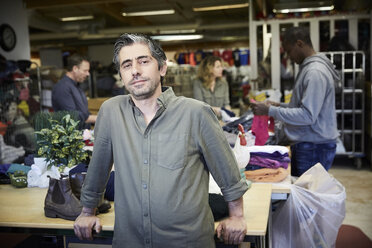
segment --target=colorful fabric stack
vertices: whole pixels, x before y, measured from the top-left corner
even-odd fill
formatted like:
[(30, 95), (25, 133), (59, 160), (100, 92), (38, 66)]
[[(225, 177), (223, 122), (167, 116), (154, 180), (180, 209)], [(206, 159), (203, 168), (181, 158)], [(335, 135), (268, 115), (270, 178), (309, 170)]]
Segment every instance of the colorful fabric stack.
[(266, 146), (253, 146), (249, 147), (250, 153), (250, 160), (246, 168), (245, 174), (246, 178), (252, 181), (257, 182), (279, 182), (283, 180), (287, 177), (289, 173), (287, 169), (290, 162), (289, 151), (287, 147), (284, 146), (268, 145)]

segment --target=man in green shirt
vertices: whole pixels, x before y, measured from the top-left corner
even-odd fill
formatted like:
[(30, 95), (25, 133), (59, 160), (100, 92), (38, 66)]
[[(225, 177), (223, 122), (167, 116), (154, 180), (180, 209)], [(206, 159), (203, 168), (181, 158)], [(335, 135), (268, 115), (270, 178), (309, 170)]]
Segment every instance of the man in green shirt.
[(138, 34), (123, 34), (115, 44), (114, 60), (129, 95), (114, 97), (104, 103), (99, 112), (95, 128), (95, 142), (93, 154), (81, 194), (82, 212), (75, 222), (74, 227), (76, 235), (81, 239), (92, 239), (92, 230), (101, 231), (100, 219), (95, 216), (95, 210), (103, 193), (113, 162), (115, 162), (115, 222), (113, 247), (190, 247), (197, 248), (214, 247), (214, 221), (208, 202), (209, 171), (220, 187), (225, 199), (228, 203), (230, 216), (221, 222), (217, 229), (217, 235), (224, 239), (225, 243), (236, 244), (242, 242), (246, 232), (246, 223), (244, 219), (242, 196), (248, 188), (246, 180), (241, 179), (236, 161), (213, 111), (210, 106), (196, 100), (175, 96), (171, 88), (161, 87), (161, 81), (167, 72), (166, 57), (160, 46), (149, 37)]

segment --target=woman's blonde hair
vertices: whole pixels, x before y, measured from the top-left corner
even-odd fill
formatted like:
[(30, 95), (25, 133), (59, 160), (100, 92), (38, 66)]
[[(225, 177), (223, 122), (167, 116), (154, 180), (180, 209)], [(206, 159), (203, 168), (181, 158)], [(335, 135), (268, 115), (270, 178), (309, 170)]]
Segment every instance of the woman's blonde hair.
[(213, 77), (213, 69), (216, 61), (220, 61), (222, 64), (222, 60), (220, 57), (214, 56), (208, 56), (202, 60), (198, 68), (197, 76), (202, 82), (203, 87), (204, 87), (207, 89), (209, 89), (211, 85)]

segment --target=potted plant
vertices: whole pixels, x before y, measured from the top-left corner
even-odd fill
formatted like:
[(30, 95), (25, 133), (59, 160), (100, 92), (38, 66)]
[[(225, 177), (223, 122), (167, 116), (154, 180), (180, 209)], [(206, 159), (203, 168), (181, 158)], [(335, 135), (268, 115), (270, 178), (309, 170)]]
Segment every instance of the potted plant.
[(88, 153), (83, 148), (84, 144), (82, 132), (77, 129), (79, 122), (74, 120), (68, 113), (60, 121), (50, 118), (48, 120), (50, 124), (50, 128), (45, 128), (35, 132), (37, 135), (38, 155), (45, 158), (49, 169), (53, 166), (57, 167), (60, 173), (63, 173), (66, 167), (70, 168), (85, 160), (88, 156)]

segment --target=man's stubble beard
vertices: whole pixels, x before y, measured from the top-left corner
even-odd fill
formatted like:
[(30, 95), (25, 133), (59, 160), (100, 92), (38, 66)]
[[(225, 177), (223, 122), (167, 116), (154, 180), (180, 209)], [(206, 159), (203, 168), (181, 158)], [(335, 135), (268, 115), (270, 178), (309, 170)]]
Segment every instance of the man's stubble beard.
[[(147, 82), (151, 84), (150, 85), (148, 88), (147, 85), (146, 85), (142, 88), (138, 90), (141, 92), (136, 92), (136, 88), (134, 87), (128, 87), (127, 84), (124, 84), (127, 91), (132, 95), (134, 99), (138, 100), (142, 100), (147, 99), (151, 97), (155, 94), (156, 90), (158, 87), (160, 83), (160, 81), (154, 82), (156, 83), (150, 83), (153, 82), (148, 80), (150, 79), (146, 79)], [(143, 88), (144, 88), (148, 89), (144, 91), (143, 91)]]

